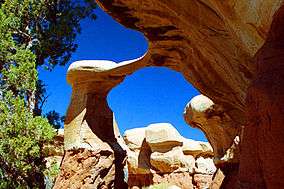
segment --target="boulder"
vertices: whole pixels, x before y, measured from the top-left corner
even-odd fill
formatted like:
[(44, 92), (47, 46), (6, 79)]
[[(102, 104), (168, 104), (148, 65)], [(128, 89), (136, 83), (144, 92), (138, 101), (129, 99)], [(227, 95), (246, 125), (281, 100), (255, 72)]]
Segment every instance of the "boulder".
[(195, 162), (196, 166), (195, 172), (198, 173), (203, 174), (212, 175), (216, 172), (216, 168), (212, 159), (213, 158), (210, 158), (198, 157)]
[(213, 156), (213, 150), (211, 146), (208, 142), (194, 141), (196, 140), (188, 139), (184, 138), (183, 140), (183, 144), (182, 149), (184, 154), (189, 155), (191, 155), (195, 157), (202, 155), (203, 156)]
[(126, 130), (123, 136), (125, 142), (129, 149), (133, 151), (139, 151), (141, 147), (143, 142), (145, 139), (145, 128), (136, 128), (132, 129)]
[(150, 160), (151, 164), (155, 169), (159, 173), (169, 173), (178, 170), (185, 170), (189, 172), (193, 172), (193, 169), (195, 165), (195, 162), (194, 157), (189, 155), (185, 156), (182, 151), (182, 147), (174, 147), (172, 150), (164, 153), (158, 152), (152, 152)]
[(148, 163), (147, 158), (148, 157), (145, 157), (141, 159), (141, 155), (139, 158), (139, 152), (128, 151), (127, 156), (128, 174), (135, 174), (139, 175), (140, 174), (148, 174), (150, 173), (150, 169), (151, 165)]
[(175, 172), (171, 173), (165, 174), (161, 176), (160, 174), (153, 174), (153, 179), (154, 183), (168, 183), (168, 185), (173, 186), (179, 187), (183, 189), (193, 189), (194, 187), (192, 181), (192, 177), (189, 172)]
[[(237, 123), (233, 121), (220, 105), (215, 104), (212, 100), (207, 97), (203, 95), (198, 95), (191, 99), (187, 105), (185, 109), (184, 116), (185, 121), (191, 126), (201, 129), (205, 134), (213, 148), (214, 154), (215, 159), (221, 159), (225, 154), (228, 149), (232, 146), (234, 139), (238, 133), (239, 129)], [(236, 156), (230, 156), (233, 158), (239, 158)], [(203, 143), (203, 147), (207, 148), (206, 147), (205, 143)], [(231, 159), (227, 159), (227, 161), (231, 161)]]
[(154, 152), (165, 152), (169, 151), (174, 147), (178, 146), (182, 146), (183, 140), (183, 138), (178, 132), (171, 124), (167, 123), (157, 123), (155, 124), (150, 124), (147, 128), (146, 126), (145, 135), (146, 141), (150, 147), (153, 153)]
[[(141, 188), (149, 186), (152, 187), (156, 186), (167, 187), (174, 185), (184, 189), (188, 189), (199, 188), (196, 186), (209, 186), (212, 180), (205, 180), (211, 178), (214, 171), (213, 156), (212, 148), (208, 142), (196, 141), (182, 137), (171, 125), (167, 124), (156, 124), (158, 125), (152, 124), (150, 127), (128, 130), (124, 136), (126, 142), (130, 148), (127, 152), (128, 157), (127, 161), (128, 167), (128, 183), (130, 188)], [(204, 174), (204, 177), (196, 177), (196, 182), (194, 186), (193, 177), (194, 174)], [(145, 129), (145, 139), (141, 137), (137, 137), (137, 133), (142, 133), (141, 136), (143, 135)], [(173, 136), (177, 136), (180, 140), (173, 143), (174, 139)], [(149, 139), (150, 143), (146, 141), (148, 128)], [(153, 144), (157, 144), (153, 151)], [(194, 159), (199, 159), (197, 164)], [(171, 137), (169, 133), (175, 133)], [(182, 141), (182, 147), (180, 144)]]

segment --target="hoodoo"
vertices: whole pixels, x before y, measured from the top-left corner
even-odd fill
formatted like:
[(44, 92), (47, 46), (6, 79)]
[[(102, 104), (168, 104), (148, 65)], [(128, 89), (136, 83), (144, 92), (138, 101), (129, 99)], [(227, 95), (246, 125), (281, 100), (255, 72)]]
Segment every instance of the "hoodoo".
[[(149, 49), (145, 56), (133, 61), (116, 64), (110, 61), (82, 61), (73, 63), (68, 70), (67, 79), (72, 86), (72, 97), (65, 123), (65, 154), (61, 169), (61, 173), (56, 182), (55, 188), (67, 188), (71, 184), (76, 187), (103, 188), (128, 188), (123, 178), (123, 170), (126, 154), (122, 141), (113, 121), (113, 113), (107, 105), (106, 96), (111, 89), (123, 81), (124, 77), (145, 66), (164, 66), (175, 70), (183, 74), (185, 78), (203, 94), (210, 99), (207, 109), (198, 109), (196, 104), (192, 100), (187, 109), (186, 116), (187, 122), (193, 126), (198, 125), (205, 133), (214, 150), (214, 156), (221, 161), (215, 161), (217, 166), (222, 164), (225, 178), (222, 184), (222, 188), (243, 188), (247, 189), (268, 188), (278, 188), (284, 185), (284, 164), (283, 160), (284, 150), (283, 116), (284, 98), (284, 87), (283, 82), (284, 64), (284, 9), (283, 0), (257, 0), (253, 1), (241, 0), (220, 1), (216, 0), (145, 0), (141, 1), (125, 0), (96, 0), (101, 7), (123, 25), (141, 31), (147, 38), (149, 42)], [(223, 158), (228, 152), (230, 158), (230, 148), (239, 150), (239, 155), (232, 168), (231, 160), (226, 163)], [(153, 165), (158, 161), (160, 154), (156, 153), (153, 157)], [(203, 115), (203, 120), (194, 116), (198, 114)], [(240, 149), (233, 145), (240, 141)], [(216, 131), (222, 136), (216, 139)], [(214, 122), (213, 126), (207, 124)]]
[(126, 152), (123, 148), (123, 142), (116, 124), (113, 113), (107, 103), (107, 96), (109, 91), (121, 82), (127, 74), (132, 73), (132, 63), (139, 63), (138, 59), (118, 64), (111, 61), (93, 60), (95, 61), (80, 61), (72, 63), (68, 69), (67, 80), (72, 86), (72, 93), (71, 102), (67, 111), (64, 134), (64, 144), (65, 154), (62, 162), (60, 175), (58, 177), (55, 184), (55, 188), (70, 188), (71, 186), (77, 188), (85, 187), (90, 188), (117, 188), (122, 189), (128, 187), (124, 180), (124, 167), (126, 163)]

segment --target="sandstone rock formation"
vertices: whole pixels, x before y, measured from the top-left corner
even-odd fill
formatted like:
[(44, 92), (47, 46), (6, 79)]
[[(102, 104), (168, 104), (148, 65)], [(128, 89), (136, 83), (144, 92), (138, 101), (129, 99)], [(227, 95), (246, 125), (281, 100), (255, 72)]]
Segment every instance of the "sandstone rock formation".
[(191, 139), (183, 138), (183, 142), (182, 149), (184, 154), (187, 155), (193, 155), (195, 157), (201, 156), (206, 157), (210, 157), (214, 155), (213, 152), (213, 150), (210, 144), (207, 142), (196, 141)]
[(185, 121), (191, 126), (201, 129), (206, 135), (214, 150), (214, 163), (220, 170), (224, 176), (222, 182), (224, 183), (223, 186), (228, 185), (228, 187), (232, 186), (231, 183), (236, 181), (238, 172), (239, 164), (239, 154), (240, 150), (239, 145), (239, 135), (241, 135), (241, 130), (237, 123), (233, 121), (220, 105), (216, 104), (210, 99), (203, 95), (198, 95), (191, 99), (187, 105), (185, 109), (184, 116)]
[[(136, 128), (125, 131), (123, 138), (128, 146), (123, 146), (127, 151), (127, 161), (129, 178), (128, 181), (130, 185), (129, 188), (134, 189), (149, 185), (154, 187), (154, 185), (159, 183), (168, 188), (174, 187), (184, 189), (189, 189), (193, 188), (198, 189), (208, 188), (212, 180), (213, 175), (216, 170), (212, 160), (213, 152), (209, 143), (187, 139), (181, 136), (171, 124), (160, 123), (149, 126), (145, 128)], [(96, 173), (93, 169), (93, 165), (94, 163), (99, 170), (106, 169), (112, 166), (113, 160), (109, 158), (102, 158), (99, 153), (87, 149), (82, 148), (72, 151), (66, 151), (63, 164), (65, 164), (64, 173), (74, 172), (75, 175), (68, 177), (68, 185), (72, 188), (80, 188), (84, 187), (89, 188), (93, 188), (92, 185), (82, 185), (82, 181), (88, 183), (95, 179)], [(181, 146), (173, 146), (166, 140), (168, 136), (161, 132), (160, 141), (164, 141), (165, 145), (161, 145), (161, 150), (157, 148), (152, 152), (150, 147), (146, 141), (145, 130), (153, 130), (153, 132), (147, 132), (151, 135), (161, 128), (164, 125), (163, 131), (167, 133), (172, 132), (183, 138), (183, 141), (187, 141), (186, 143), (182, 143)], [(49, 166), (55, 159), (57, 164), (61, 163), (64, 151), (63, 150), (63, 128), (55, 139), (53, 144), (46, 146), (46, 151), (50, 153), (47, 159), (47, 166)], [(111, 174), (104, 178), (105, 182), (111, 182), (113, 175)], [(165, 151), (164, 150), (167, 143), (172, 148), (167, 148), (169, 151), (163, 153), (158, 151)], [(50, 180), (49, 188), (52, 188), (52, 180)], [(135, 148), (133, 148), (133, 143), (136, 143)], [(196, 146), (199, 146), (198, 151), (196, 151)], [(67, 183), (61, 183), (61, 185), (66, 184), (67, 186)], [(207, 147), (203, 148), (202, 149), (202, 145)], [(192, 145), (193, 149), (189, 149)]]
[[(138, 128), (127, 130), (124, 135), (124, 138), (129, 149), (127, 150), (128, 178), (128, 183), (130, 188), (138, 188), (155, 184), (164, 183), (175, 185), (183, 189), (204, 188), (209, 187), (212, 181), (213, 174), (215, 173), (216, 169), (213, 162), (213, 151), (209, 143), (206, 142), (196, 141), (182, 137), (172, 125), (167, 123), (158, 123), (156, 124), (152, 124), (145, 128)], [(141, 144), (139, 148), (137, 145), (133, 149), (134, 144)]]
[(166, 66), (182, 73), (188, 81), (217, 104), (221, 104), (234, 121), (241, 123), (245, 122), (244, 115), (246, 91), (250, 82), (255, 74), (255, 66), (252, 59), (255, 54), (264, 42), (266, 36), (274, 13), (280, 6), (283, 0), (269, 0), (265, 1), (261, 0), (250, 1), (244, 0), (232, 0), (223, 2), (215, 0), (166, 0), (146, 0), (142, 1), (122, 0), (97, 0), (100, 6), (116, 20), (126, 26), (140, 31), (149, 39), (149, 49), (147, 54), (144, 59), (146, 65)]
[(155, 124), (152, 124), (148, 126), (145, 130), (145, 137), (146, 141), (150, 147), (152, 152), (166, 152), (173, 148), (174, 147), (178, 146), (182, 146), (183, 140), (183, 139), (176, 129), (170, 124), (168, 123), (159, 123)]
[(169, 173), (178, 170), (178, 169), (188, 171), (189, 173), (193, 173), (193, 170), (195, 166), (195, 161), (193, 156), (189, 155), (186, 156), (184, 155), (181, 147), (173, 147), (168, 151), (163, 153), (161, 152), (152, 152), (150, 159), (151, 166), (156, 169), (158, 173)]
[(72, 93), (71, 102), (68, 109), (65, 122), (65, 136), (64, 145), (65, 153), (61, 168), (61, 172), (55, 183), (55, 188), (68, 188), (72, 186), (74, 188), (117, 188), (122, 189), (128, 187), (124, 180), (124, 169), (126, 156), (126, 152), (123, 148), (123, 141), (121, 138), (112, 112), (108, 106), (106, 98), (109, 91), (118, 84), (123, 81), (124, 77), (133, 69), (131, 64), (139, 62), (139, 58), (135, 60), (123, 62), (120, 65), (110, 61), (80, 61), (72, 63), (68, 69), (67, 80), (72, 86)]
[(212, 146), (214, 150), (214, 155), (215, 163), (218, 164), (226, 162), (234, 162), (239, 163), (238, 156), (238, 149), (228, 155), (226, 153), (233, 144), (234, 140), (239, 133), (240, 135), (240, 127), (230, 117), (224, 110), (221, 105), (216, 104), (211, 100), (207, 97), (203, 95), (198, 95), (191, 99), (187, 105), (185, 109), (184, 116), (185, 121), (191, 126), (201, 129), (206, 135), (207, 138)]
[[(282, 158), (284, 153), (283, 131), (282, 127), (283, 119), (283, 84), (283, 6), (276, 15), (273, 26), (268, 36), (269, 28), (274, 14), (282, 4), (284, 0), (257, 0), (253, 1), (241, 0), (220, 1), (214, 0), (167, 0), (146, 0), (142, 1), (124, 0), (98, 0), (99, 4), (116, 19), (124, 25), (143, 32), (149, 41), (149, 50), (145, 56), (140, 59), (120, 64), (116, 64), (110, 61), (85, 61), (72, 64), (68, 72), (67, 78), (73, 89), (71, 103), (67, 113), (66, 126), (65, 156), (63, 161), (61, 174), (56, 183), (56, 188), (67, 188), (71, 182), (74, 186), (87, 187), (110, 187), (127, 188), (122, 179), (125, 153), (119, 141), (119, 135), (113, 121), (113, 114), (106, 102), (107, 93), (115, 86), (121, 82), (125, 76), (140, 68), (147, 66), (165, 66), (178, 71), (201, 92), (207, 96), (228, 115), (227, 119), (232, 120), (233, 130), (237, 127), (238, 132), (245, 124), (240, 160), (240, 175), (234, 183), (227, 185), (235, 189), (239, 183), (244, 188), (256, 188), (263, 187), (272, 188), (283, 185), (282, 177), (284, 172), (278, 160)], [(216, 155), (225, 154), (223, 146), (217, 142), (212, 144)], [(256, 65), (254, 58), (256, 53), (264, 43), (268, 35), (267, 41), (257, 55)], [(82, 173), (78, 167), (86, 165), (90, 166)], [(248, 87), (253, 80), (248, 97), (246, 102)], [(149, 151), (149, 146), (143, 152), (145, 156)], [(74, 168), (66, 167), (67, 163), (72, 164)], [(238, 166), (234, 171), (228, 174), (235, 174), (238, 170)], [(90, 177), (89, 173), (99, 169)], [(76, 163), (79, 158), (81, 162), (80, 166)], [(232, 133), (228, 134), (233, 142)], [(108, 162), (102, 166), (102, 161)]]
[(139, 151), (145, 139), (145, 128), (134, 128), (136, 129), (132, 129), (125, 131), (124, 136), (124, 140), (126, 144), (130, 150), (134, 151), (138, 150)]
[[(252, 1), (242, 0), (230, 0), (226, 1), (210, 0), (167, 0), (146, 0), (142, 1), (122, 0), (97, 0), (101, 7), (109, 13), (117, 20), (125, 26), (141, 31), (149, 40), (149, 50), (140, 65), (165, 66), (181, 72), (189, 82), (193, 84), (196, 88), (211, 99), (215, 104), (220, 105), (239, 130), (244, 126), (244, 134), (241, 153), (241, 180), (236, 182), (254, 188), (275, 186), (275, 183), (283, 184), (273, 171), (267, 171), (270, 163), (274, 163), (281, 157), (282, 151), (284, 145), (282, 140), (283, 134), (279, 129), (284, 120), (279, 118), (282, 112), (283, 97), (281, 93), (283, 89), (282, 82), (283, 78), (282, 57), (283, 49), (281, 45), (283, 37), (279, 35), (282, 31), (281, 14), (277, 13), (278, 17), (268, 39), (269, 40), (258, 54), (258, 64), (254, 63), (254, 56), (265, 42), (274, 14), (283, 4), (283, 0), (256, 0)], [(245, 101), (249, 85), (256, 77), (249, 94), (248, 105)], [(253, 167), (253, 173), (248, 174), (249, 165)], [(278, 153), (270, 153), (274, 148)], [(245, 126), (248, 119), (250, 126)], [(231, 145), (235, 138), (231, 137)], [(216, 151), (216, 155), (224, 153)], [(260, 124), (257, 120), (264, 120)], [(236, 168), (234, 173), (239, 173)], [(281, 171), (274, 168), (275, 172)], [(229, 188), (235, 188), (232, 184)], [(257, 147), (263, 145), (265, 148)], [(275, 93), (270, 96), (270, 92)]]
[(283, 127), (284, 119), (283, 113), (284, 113), (284, 44), (284, 4), (274, 16), (273, 22), (269, 34), (265, 43), (256, 56), (257, 72), (257, 76), (250, 86), (247, 99), (247, 110), (248, 124), (245, 126), (241, 152), (240, 169), (240, 177), (241, 187), (246, 189), (251, 188), (281, 188), (284, 183), (284, 158), (284, 131)]
[(199, 157), (196, 160), (196, 167), (195, 172), (198, 173), (203, 174), (212, 175), (216, 172), (216, 168), (212, 159), (213, 158), (209, 158)]

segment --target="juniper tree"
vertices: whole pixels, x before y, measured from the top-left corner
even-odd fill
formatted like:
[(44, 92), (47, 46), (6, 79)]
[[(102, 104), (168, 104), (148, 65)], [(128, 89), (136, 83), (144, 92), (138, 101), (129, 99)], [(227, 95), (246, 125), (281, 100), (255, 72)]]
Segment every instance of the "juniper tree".
[[(55, 134), (54, 129), (50, 126), (49, 122), (58, 125), (58, 121), (53, 122), (41, 116), (40, 105), (43, 101), (39, 98), (44, 94), (44, 88), (40, 88), (39, 84), (43, 84), (38, 79), (37, 66), (43, 66), (50, 70), (56, 65), (65, 65), (70, 58), (72, 52), (76, 50), (77, 46), (74, 42), (77, 33), (80, 32), (80, 22), (83, 18), (90, 17), (94, 18), (93, 10), (95, 7), (94, 1), (54, 0), (0, 0), (0, 94), (0, 188), (44, 188), (44, 177), (43, 172), (45, 171), (44, 154), (42, 148), (44, 143), (50, 142)], [(48, 117), (59, 119), (58, 113), (53, 112), (47, 115)]]
[[(76, 50), (77, 46), (75, 42), (76, 35), (81, 32), (80, 21), (85, 18), (88, 17), (92, 19), (96, 18), (94, 11), (96, 4), (94, 0), (4, 0), (0, 0), (1, 8), (5, 14), (15, 18), (17, 25), (10, 28), (12, 31), (13, 38), (16, 44), (32, 51), (35, 55), (36, 61), (35, 60), (36, 67), (41, 66), (51, 71), (56, 65), (65, 65), (69, 60), (72, 53)], [(30, 97), (30, 103), (35, 115), (42, 115), (42, 105), (45, 101), (45, 97), (42, 89), (45, 85), (38, 80), (37, 89)], [(0, 60), (0, 69), (5, 63)], [(16, 49), (10, 48), (10, 52)]]

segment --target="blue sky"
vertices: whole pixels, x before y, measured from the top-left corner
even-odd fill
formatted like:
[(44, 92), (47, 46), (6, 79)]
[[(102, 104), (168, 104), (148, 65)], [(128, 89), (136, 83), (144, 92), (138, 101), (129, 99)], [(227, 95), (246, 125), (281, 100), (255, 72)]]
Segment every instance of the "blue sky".
[[(201, 140), (206, 141), (206, 139), (201, 131), (190, 127), (183, 121), (183, 110), (188, 101), (193, 97), (200, 93), (195, 89), (185, 80), (181, 74), (166, 68), (158, 67), (151, 67), (139, 70), (126, 78), (123, 83), (112, 90), (108, 96), (108, 101), (109, 105), (114, 112), (121, 132), (122, 133), (127, 129), (139, 127), (145, 127), (151, 123), (164, 122), (172, 123), (183, 136), (197, 140)], [(116, 62), (137, 58), (144, 54), (147, 50), (147, 42), (143, 35), (139, 32), (128, 29), (116, 22), (109, 16), (100, 9), (96, 9), (97, 19), (93, 21), (87, 19), (82, 21), (82, 33), (77, 37), (76, 41), (79, 46), (76, 52), (73, 54), (69, 64), (64, 67), (58, 66), (51, 72), (39, 68), (39, 77), (44, 81), (47, 86), (47, 93), (49, 97), (44, 107), (44, 112), (55, 110), (64, 115), (70, 102), (71, 88), (66, 81), (66, 72), (69, 65), (73, 62), (78, 60), (101, 59), (112, 60)]]

